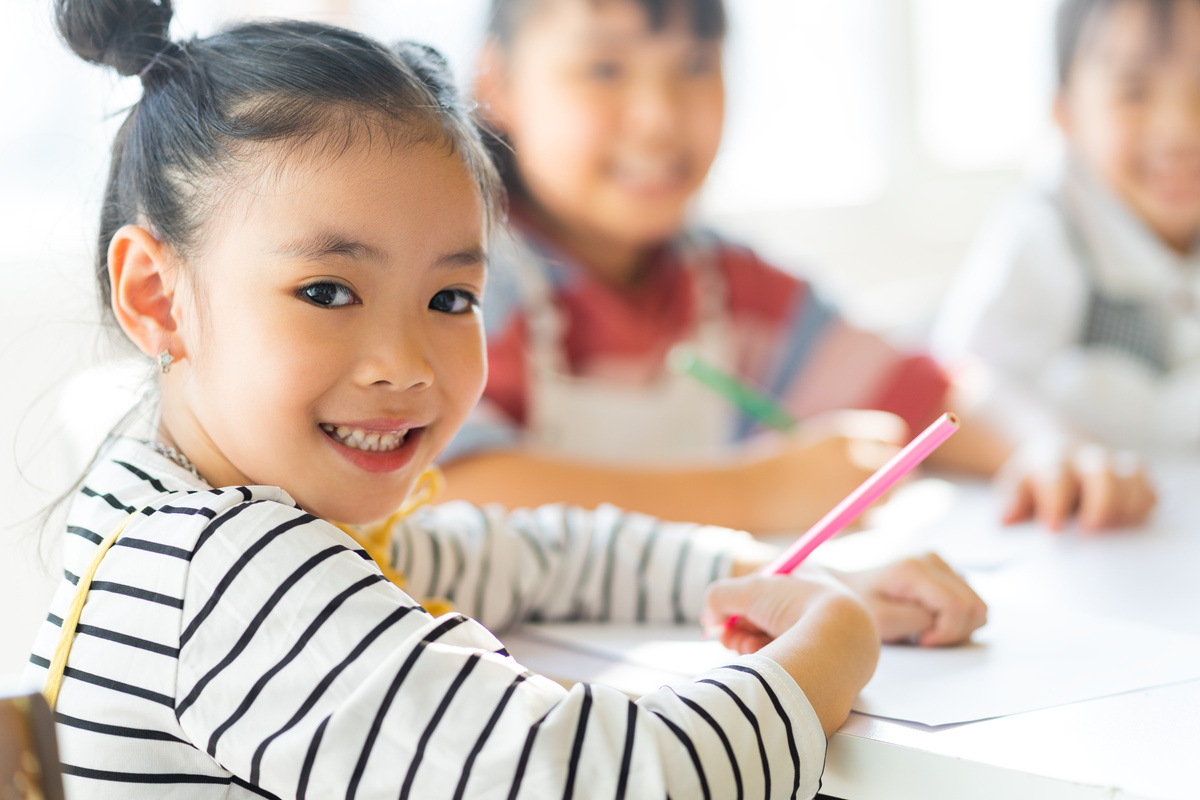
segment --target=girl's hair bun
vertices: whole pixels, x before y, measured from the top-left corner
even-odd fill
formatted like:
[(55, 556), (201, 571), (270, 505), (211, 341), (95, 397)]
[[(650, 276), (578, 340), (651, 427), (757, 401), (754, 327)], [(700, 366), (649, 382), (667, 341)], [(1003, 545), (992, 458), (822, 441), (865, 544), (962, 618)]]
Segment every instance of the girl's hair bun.
[(434, 94), (443, 108), (457, 103), (457, 93), (450, 68), (445, 58), (436, 48), (420, 43), (402, 40), (394, 45), (393, 49), (396, 54)]
[(87, 61), (112, 67), (124, 76), (140, 75), (167, 52), (176, 49), (167, 35), (172, 13), (172, 0), (55, 0), (55, 15), (60, 34), (74, 52)]

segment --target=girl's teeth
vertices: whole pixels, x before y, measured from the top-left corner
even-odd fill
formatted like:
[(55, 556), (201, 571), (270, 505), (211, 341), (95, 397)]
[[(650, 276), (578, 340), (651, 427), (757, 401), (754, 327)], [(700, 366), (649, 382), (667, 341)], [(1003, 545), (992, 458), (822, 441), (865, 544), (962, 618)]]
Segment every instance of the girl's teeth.
[(353, 428), (343, 425), (334, 425), (330, 423), (323, 423), (319, 426), (334, 439), (345, 446), (369, 452), (389, 452), (396, 449), (403, 444), (405, 437), (405, 432), (390, 432), (384, 433), (368, 432), (360, 428)]

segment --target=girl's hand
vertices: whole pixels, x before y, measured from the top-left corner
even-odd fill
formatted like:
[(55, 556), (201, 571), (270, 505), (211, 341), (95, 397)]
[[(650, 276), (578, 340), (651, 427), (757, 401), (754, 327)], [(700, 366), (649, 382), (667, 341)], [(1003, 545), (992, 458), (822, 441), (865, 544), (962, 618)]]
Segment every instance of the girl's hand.
[(1157, 497), (1139, 459), (1131, 453), (1113, 453), (1099, 445), (1088, 444), (1069, 452), (1064, 448), (1042, 447), (1024, 448), (1012, 457), (998, 475), (998, 485), (1004, 496), (1003, 523), (1010, 524), (1033, 519), (1052, 530), (1059, 530), (1073, 514), (1077, 517), (1080, 527), (1089, 531), (1136, 525), (1144, 521), (1157, 502)]
[(744, 489), (738, 492), (758, 514), (753, 531), (804, 530), (819, 519), (892, 457), (907, 438), (907, 426), (902, 419), (886, 412), (870, 411), (842, 411), (824, 414), (806, 421), (798, 436), (773, 438), (746, 469)]
[[(812, 605), (836, 597), (853, 600), (853, 596), (846, 587), (822, 574), (816, 573), (800, 577), (789, 575), (756, 575), (713, 582), (708, 590), (702, 622), (707, 630), (721, 629), (721, 644), (742, 654), (755, 652), (793, 627)], [(738, 621), (730, 627), (725, 623), (735, 616)]]
[[(845, 721), (855, 697), (872, 676), (879, 654), (879, 637), (867, 609), (845, 587), (827, 576), (754, 576), (718, 581), (710, 586), (703, 620), (707, 627), (722, 626), (722, 643), (741, 653), (757, 652), (775, 662), (793, 678), (813, 707), (828, 737)], [(725, 630), (726, 622), (735, 615), (739, 622)]]
[(884, 643), (896, 643), (914, 640), (922, 646), (952, 645), (968, 640), (972, 632), (987, 622), (987, 606), (965, 581), (933, 552), (922, 556), (903, 559), (876, 569), (853, 573), (831, 572), (860, 598), (871, 612)]

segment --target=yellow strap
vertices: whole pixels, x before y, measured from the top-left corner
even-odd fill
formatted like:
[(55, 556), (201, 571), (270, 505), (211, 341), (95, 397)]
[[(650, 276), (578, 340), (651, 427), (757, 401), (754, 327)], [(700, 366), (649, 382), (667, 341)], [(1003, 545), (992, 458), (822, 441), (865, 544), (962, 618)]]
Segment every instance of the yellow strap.
[(104, 556), (130, 523), (146, 507), (142, 507), (126, 517), (114, 531), (100, 543), (92, 560), (84, 574), (80, 577), (75, 594), (67, 614), (63, 621), (60, 637), (50, 665), (45, 688), (43, 693), (51, 709), (55, 708), (77, 626), (94, 576)]
[[(389, 553), (392, 528), (419, 508), (433, 501), (444, 489), (445, 482), (444, 475), (438, 467), (432, 465), (420, 475), (412, 491), (398, 510), (383, 521), (367, 527), (354, 527), (337, 523), (333, 523), (357, 541), (374, 561), (387, 579), (404, 590), (407, 578), (391, 564)], [(453, 606), (448, 600), (441, 598), (429, 598), (421, 602), (423, 606), (436, 616), (453, 610)]]
[(385, 525), (402, 520), (420, 507), (433, 501), (445, 489), (445, 478), (443, 472), (435, 465), (430, 465), (418, 478), (413, 489), (397, 511), (386, 520)]

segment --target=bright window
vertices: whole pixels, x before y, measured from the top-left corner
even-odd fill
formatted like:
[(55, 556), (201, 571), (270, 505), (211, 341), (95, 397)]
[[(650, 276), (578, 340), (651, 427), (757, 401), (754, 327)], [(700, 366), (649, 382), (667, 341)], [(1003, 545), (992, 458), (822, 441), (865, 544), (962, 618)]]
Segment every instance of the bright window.
[(731, 26), (727, 53), (728, 102), (726, 136), (705, 195), (705, 207), (713, 213), (861, 204), (880, 195), (887, 180), (884, 72), (885, 27), (878, 8), (889, 0), (744, 0), (727, 3)]
[(969, 170), (1010, 167), (1018, 163), (1044, 136), (1048, 123), (1053, 74), (1053, 43), (1052, 36), (1053, 0), (914, 0), (912, 20), (917, 122), (922, 143), (940, 164), (948, 168)]

